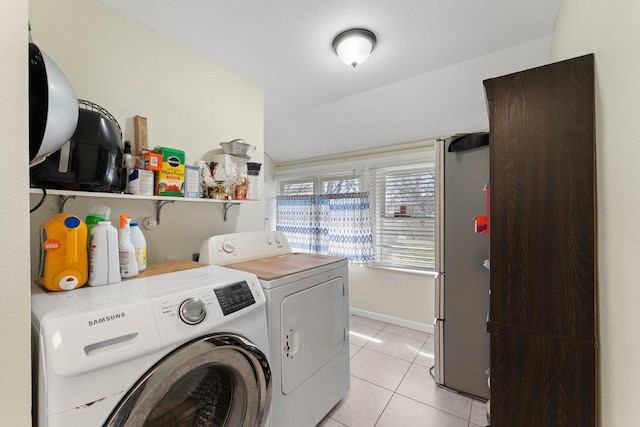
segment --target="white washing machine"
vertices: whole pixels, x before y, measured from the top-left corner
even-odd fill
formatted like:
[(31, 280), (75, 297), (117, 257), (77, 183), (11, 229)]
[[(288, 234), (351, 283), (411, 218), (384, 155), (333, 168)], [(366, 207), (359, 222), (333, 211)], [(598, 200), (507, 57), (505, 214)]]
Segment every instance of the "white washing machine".
[(269, 326), (270, 358), (273, 377), (273, 388), (270, 420), (272, 427), (314, 427), (348, 392), (350, 384), (348, 320), (348, 268), (346, 259), (312, 254), (292, 253), (285, 236), (279, 232), (251, 232), (214, 236), (203, 242), (199, 261), (254, 273), (259, 279), (267, 298), (267, 318)]
[(119, 284), (91, 288), (87, 287), (65, 292), (49, 293), (33, 284), (32, 303), (34, 402), (34, 424), (42, 427), (75, 426), (264, 426), (270, 405), (271, 375), (268, 359), (268, 337), (264, 294), (255, 275), (213, 266), (204, 266), (199, 268), (126, 281)]

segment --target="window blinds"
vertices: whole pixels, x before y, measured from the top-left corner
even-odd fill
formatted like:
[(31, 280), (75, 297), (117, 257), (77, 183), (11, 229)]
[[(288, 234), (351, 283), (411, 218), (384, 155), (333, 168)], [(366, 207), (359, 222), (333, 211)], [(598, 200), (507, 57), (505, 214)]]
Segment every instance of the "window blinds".
[(372, 196), (372, 214), (376, 251), (376, 264), (381, 266), (422, 270), (433, 270), (435, 265), (435, 167), (433, 163), (423, 163), (423, 164), (399, 167), (376, 168), (370, 171), (370, 182)]

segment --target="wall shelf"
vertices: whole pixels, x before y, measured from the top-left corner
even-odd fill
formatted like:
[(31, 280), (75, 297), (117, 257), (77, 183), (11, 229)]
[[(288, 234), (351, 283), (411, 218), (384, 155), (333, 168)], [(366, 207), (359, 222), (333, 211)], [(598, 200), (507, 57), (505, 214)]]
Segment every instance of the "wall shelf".
[[(47, 196), (58, 196), (58, 201), (59, 211), (63, 212), (66, 201), (78, 197), (101, 198), (109, 198), (123, 200), (147, 200), (156, 202), (156, 220), (159, 225), (160, 221), (160, 211), (164, 205), (175, 202), (182, 203), (207, 203), (222, 204), (223, 208), (223, 220), (227, 221), (227, 212), (231, 206), (247, 203), (258, 202), (254, 200), (235, 200), (231, 199), (223, 200), (216, 199), (194, 198), (175, 197), (165, 196), (151, 196), (120, 193), (90, 192), (82, 191), (50, 189), (46, 189)], [(30, 188), (30, 194), (42, 195), (42, 189), (38, 188)]]

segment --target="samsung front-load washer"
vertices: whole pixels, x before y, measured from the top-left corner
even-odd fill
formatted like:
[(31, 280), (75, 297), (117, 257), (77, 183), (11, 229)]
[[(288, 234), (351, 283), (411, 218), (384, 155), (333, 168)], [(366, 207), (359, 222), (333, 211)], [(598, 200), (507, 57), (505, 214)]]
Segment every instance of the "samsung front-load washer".
[(32, 303), (34, 402), (34, 424), (42, 427), (95, 426), (263, 426), (266, 422), (271, 396), (271, 374), (268, 359), (268, 337), (264, 294), (255, 275), (213, 266), (205, 266), (189, 270), (130, 280), (117, 284), (91, 288), (87, 287), (65, 292), (49, 293), (33, 284)]
[(270, 421), (272, 427), (313, 427), (348, 393), (350, 384), (348, 318), (348, 267), (346, 258), (292, 252), (285, 236), (279, 232), (249, 232), (215, 236), (206, 240), (201, 247), (200, 261), (256, 274), (266, 294), (273, 387)]

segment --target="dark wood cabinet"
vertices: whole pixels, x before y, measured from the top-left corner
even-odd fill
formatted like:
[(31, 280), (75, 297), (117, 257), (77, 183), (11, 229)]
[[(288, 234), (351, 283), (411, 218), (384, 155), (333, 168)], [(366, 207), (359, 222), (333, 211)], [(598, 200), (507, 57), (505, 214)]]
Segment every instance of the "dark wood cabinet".
[(571, 340), (530, 332), (523, 333), (515, 329), (497, 327), (491, 338), (491, 413), (492, 419), (491, 426), (560, 426), (571, 427), (595, 425), (596, 403), (596, 394), (594, 378), (594, 369), (596, 362), (596, 347), (589, 341)]
[(595, 426), (597, 422), (596, 394), (597, 364), (596, 211), (596, 187), (594, 113), (594, 55), (589, 55), (485, 81), (490, 113), (491, 237), (491, 290), (489, 331), (491, 335), (491, 385), (492, 427), (509, 426)]

